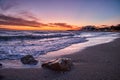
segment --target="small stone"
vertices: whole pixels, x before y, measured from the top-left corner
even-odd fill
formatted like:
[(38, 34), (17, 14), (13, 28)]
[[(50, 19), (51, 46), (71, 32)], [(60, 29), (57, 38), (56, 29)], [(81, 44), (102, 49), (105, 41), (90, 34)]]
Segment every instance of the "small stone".
[(2, 64), (0, 62), (0, 68), (2, 68)]
[(27, 55), (21, 58), (21, 62), (24, 64), (28, 64), (35, 65), (39, 62), (38, 61), (34, 59), (35, 58), (31, 55)]
[(4, 77), (5, 76), (0, 75), (0, 80), (2, 80)]
[(71, 70), (72, 64), (73, 66), (71, 59), (69, 58), (59, 58), (57, 59), (43, 63), (42, 66), (43, 67), (53, 70), (58, 71), (67, 71)]

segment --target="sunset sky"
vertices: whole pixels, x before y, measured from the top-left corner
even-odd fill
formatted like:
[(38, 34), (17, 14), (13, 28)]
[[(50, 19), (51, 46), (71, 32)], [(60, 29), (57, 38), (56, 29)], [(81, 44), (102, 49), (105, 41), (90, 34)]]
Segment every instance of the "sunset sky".
[(96, 26), (103, 25), (115, 25), (120, 23), (120, 0), (0, 0), (0, 28), (3, 29), (3, 28), (8, 29), (28, 30), (75, 30), (82, 26), (89, 25), (98, 25)]

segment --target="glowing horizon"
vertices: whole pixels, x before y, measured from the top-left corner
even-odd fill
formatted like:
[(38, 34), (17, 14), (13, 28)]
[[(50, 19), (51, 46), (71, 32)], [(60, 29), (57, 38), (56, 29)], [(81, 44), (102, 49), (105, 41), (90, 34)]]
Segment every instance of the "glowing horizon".
[[(107, 1), (101, 0), (97, 1), (99, 0), (11, 0), (13, 1), (7, 0), (0, 0), (0, 28), (23, 30), (63, 30), (75, 30), (80, 29), (80, 27), (88, 25), (96, 25), (94, 26), (106, 25), (110, 26), (111, 25), (115, 25), (119, 24), (120, 20), (120, 4), (119, 6), (120, 1), (118, 0), (111, 0)], [(7, 17), (8, 20), (7, 21), (5, 17)], [(13, 19), (13, 23), (12, 21)], [(13, 26), (15, 27), (12, 27)]]
[(0, 29), (13, 30), (52, 30), (50, 31), (55, 30), (63, 30), (61, 31), (70, 30), (79, 30), (81, 28), (78, 27), (69, 28), (65, 27), (57, 26), (52, 27), (54, 26), (47, 26), (39, 27), (25, 26), (15, 26), (11, 25), (13, 26), (3, 25), (1, 27), (0, 25)]

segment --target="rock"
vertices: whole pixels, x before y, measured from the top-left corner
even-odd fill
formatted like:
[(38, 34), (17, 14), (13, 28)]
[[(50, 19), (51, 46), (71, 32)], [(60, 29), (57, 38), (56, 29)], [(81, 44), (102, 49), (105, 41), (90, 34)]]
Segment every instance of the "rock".
[(36, 61), (32, 55), (27, 55), (21, 58), (21, 62), (24, 64), (36, 65), (38, 63), (37, 59)]
[(4, 77), (5, 76), (0, 75), (0, 80), (2, 80)]
[(2, 64), (0, 62), (0, 68), (2, 68)]
[(71, 70), (72, 64), (73, 66), (71, 59), (69, 58), (59, 58), (57, 59), (43, 63), (42, 66), (43, 67), (53, 70), (58, 71), (67, 71)]

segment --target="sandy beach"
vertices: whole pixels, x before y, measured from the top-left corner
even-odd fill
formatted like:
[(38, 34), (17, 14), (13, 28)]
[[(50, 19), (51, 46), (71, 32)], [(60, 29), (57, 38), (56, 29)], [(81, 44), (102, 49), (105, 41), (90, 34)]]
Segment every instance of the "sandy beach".
[(120, 0), (0, 0), (0, 80), (120, 80)]
[(50, 70), (42, 68), (33, 68), (23, 69), (5, 68), (1, 68), (0, 71), (0, 80), (120, 80), (120, 46), (120, 38), (108, 43), (102, 44), (90, 47), (87, 48), (83, 50), (76, 53), (63, 56), (64, 57), (66, 57), (71, 58), (74, 64), (74, 65), (71, 71), (65, 72), (57, 72)]

